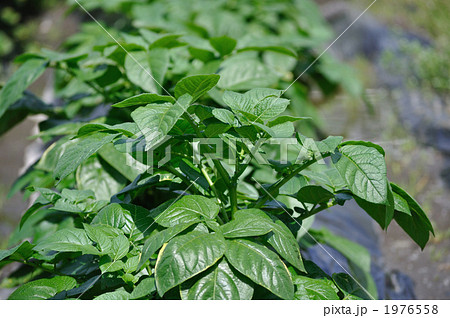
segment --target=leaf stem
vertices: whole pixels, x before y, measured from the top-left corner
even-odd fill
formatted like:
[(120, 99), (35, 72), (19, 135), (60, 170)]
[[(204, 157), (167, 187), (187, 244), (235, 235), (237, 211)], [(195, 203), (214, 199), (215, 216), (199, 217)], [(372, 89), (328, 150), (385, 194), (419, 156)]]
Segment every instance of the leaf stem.
[[(90, 81), (82, 80), (82, 82), (86, 84), (93, 89), (104, 98), (107, 103), (108, 101), (108, 95), (105, 91), (105, 90), (99, 87)], [(54, 68), (59, 69), (61, 69), (65, 71), (70, 75), (75, 78), (79, 78), (78, 77), (76, 74), (71, 68), (56, 64), (55, 66), (54, 64)]]
[(302, 221), (316, 214), (333, 206), (336, 205), (336, 202), (332, 201), (333, 202), (330, 202), (325, 205), (321, 205), (317, 208), (313, 209), (312, 210), (300, 215), (297, 219), (297, 220)]
[[(220, 175), (224, 180), (228, 187), (230, 182), (229, 180), (229, 176), (228, 174), (218, 159), (212, 159), (213, 163)], [(198, 138), (205, 138), (201, 131), (199, 129), (197, 125), (193, 120), (191, 116), (187, 113), (183, 114), (183, 118), (187, 120), (193, 128)]]
[(201, 171), (208, 183), (210, 187), (213, 191), (219, 204), (221, 207), (220, 209), (222, 214), (227, 222), (229, 221), (228, 215), (227, 215), (223, 205), (224, 204), (223, 199), (221, 195), (218, 191), (211, 179), (208, 173), (205, 168), (206, 167), (202, 167), (201, 170)]
[[(318, 159), (315, 158), (308, 160), (292, 171), (289, 175), (284, 178), (281, 179), (270, 187), (267, 191), (252, 207), (255, 208), (260, 208), (270, 199), (276, 196), (280, 188), (284, 185), (290, 180), (297, 175), (302, 171), (317, 161), (317, 160)], [(323, 155), (322, 158), (329, 156), (330, 154), (326, 155)]]
[(237, 193), (237, 182), (233, 181), (231, 184), (229, 189), (230, 193), (231, 214), (232, 216), (233, 217), (235, 212), (238, 210)]
[(195, 193), (199, 194), (199, 190), (196, 188), (194, 183), (189, 180), (186, 176), (177, 170), (173, 167), (169, 165), (165, 166), (164, 165), (163, 169), (173, 174), (177, 177), (181, 179), (186, 185), (193, 189)]

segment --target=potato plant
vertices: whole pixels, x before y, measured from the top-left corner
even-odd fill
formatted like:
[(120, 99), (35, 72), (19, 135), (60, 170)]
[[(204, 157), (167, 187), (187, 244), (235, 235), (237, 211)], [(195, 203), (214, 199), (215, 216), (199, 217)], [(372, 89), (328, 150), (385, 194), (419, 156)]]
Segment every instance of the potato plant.
[[(326, 230), (309, 229), (315, 214), (352, 199), (385, 230), (394, 219), (418, 245), (424, 248), (433, 229), (425, 213), (416, 201), (401, 188), (387, 179), (384, 149), (367, 141), (343, 141), (343, 137), (331, 136), (319, 141), (302, 134), (302, 124), (311, 119), (296, 115), (291, 99), (298, 104), (307, 100), (307, 90), (316, 84), (296, 82), (291, 91), (286, 90), (304, 56), (301, 47), (317, 40), (318, 34), (300, 32), (304, 26), (288, 13), (297, 8), (289, 2), (266, 1), (254, 11), (251, 0), (238, 8), (233, 1), (214, 1), (218, 16), (206, 17), (211, 7), (181, 5), (182, 1), (159, 1), (149, 2), (115, 1), (132, 22), (127, 30), (110, 28), (108, 34), (96, 25), (86, 24), (81, 32), (67, 41), (65, 53), (46, 51), (25, 54), (17, 58), (21, 66), (0, 91), (1, 132), (6, 131), (29, 113), (45, 113), (50, 117), (40, 125), (39, 137), (48, 145), (42, 157), (14, 184), (11, 194), (24, 189), (26, 198), (33, 194), (38, 198), (23, 215), (19, 226), (10, 238), (10, 249), (0, 252), (0, 267), (16, 261), (23, 265), (2, 284), (18, 286), (9, 299), (377, 299), (376, 289), (370, 274), (370, 254), (359, 245), (336, 236)], [(311, 261), (303, 258), (301, 250), (317, 243), (329, 245), (342, 253), (354, 270), (350, 273), (327, 274)], [(24, 90), (48, 68), (55, 69), (57, 102), (50, 106)], [(224, 16), (253, 30), (256, 38), (246, 39), (239, 24), (214, 24)], [(322, 85), (326, 73), (337, 81), (336, 73), (324, 69), (310, 77)], [(261, 10), (273, 19), (255, 20)], [(115, 11), (101, 1), (92, 1), (92, 9), (97, 5)], [(153, 18), (146, 20), (144, 12), (152, 12)]]

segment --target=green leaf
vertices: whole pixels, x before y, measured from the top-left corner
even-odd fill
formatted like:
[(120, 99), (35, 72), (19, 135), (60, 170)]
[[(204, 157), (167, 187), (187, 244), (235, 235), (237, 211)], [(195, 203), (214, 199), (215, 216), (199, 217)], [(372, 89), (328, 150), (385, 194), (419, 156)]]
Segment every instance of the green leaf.
[(297, 138), (300, 144), (306, 148), (307, 150), (312, 151), (314, 155), (318, 156), (335, 153), (336, 149), (342, 141), (343, 137), (339, 136), (329, 136), (325, 139), (320, 141), (313, 141), (312, 139), (305, 136), (297, 132)]
[(105, 169), (105, 167), (95, 155), (95, 156), (89, 158), (77, 168), (76, 175), (77, 187), (81, 190), (89, 190), (94, 192), (96, 200), (102, 200), (109, 201), (111, 197), (122, 189), (128, 181), (125, 178), (112, 169)]
[(289, 272), (284, 264), (278, 256), (267, 248), (251, 241), (242, 239), (227, 241), (227, 248), (225, 255), (230, 264), (241, 273), (249, 278), (254, 282), (264, 287), (276, 295), (283, 299), (293, 299), (294, 295), (294, 286)]
[(156, 291), (156, 287), (155, 280), (153, 277), (146, 277), (134, 288), (130, 296), (130, 299), (139, 299), (151, 294), (155, 292)]
[(38, 243), (34, 248), (34, 250), (41, 251), (52, 251), (52, 250), (60, 252), (81, 252), (84, 254), (91, 254), (95, 255), (100, 254), (98, 250), (93, 246), (91, 240), (89, 239), (85, 230), (72, 228), (73, 229), (64, 229), (60, 230), (48, 237)]
[(388, 192), (386, 172), (386, 166), (384, 156), (375, 148), (359, 145), (347, 145), (340, 148), (340, 158), (335, 154), (332, 156), (334, 165), (342, 177), (346, 182), (349, 189), (357, 196), (371, 203), (383, 204), (387, 202), (388, 198)]
[(407, 203), (409, 208), (412, 213), (413, 214), (417, 215), (417, 217), (425, 227), (426, 228), (434, 235), (434, 230), (432, 225), (425, 212), (424, 211), (414, 198), (409, 195), (406, 191), (396, 184), (392, 183), (390, 183), (391, 186), (394, 193), (395, 193), (402, 197)]
[(390, 183), (394, 194), (394, 200), (396, 197), (395, 206), (394, 219), (405, 232), (423, 249), (424, 249), (429, 239), (430, 231), (434, 236), (434, 230), (426, 214), (417, 202), (404, 190), (394, 183)]
[(25, 62), (9, 79), (5, 86), (1, 89), (0, 94), (0, 119), (10, 106), (16, 102), (22, 97), (24, 92), (26, 88), (38, 78), (45, 70), (48, 63), (46, 60), (38, 59), (32, 59)]
[(371, 142), (367, 141), (346, 141), (341, 143), (341, 146), (348, 145), (360, 145), (377, 149), (383, 156), (385, 156), (385, 152), (383, 148), (380, 146)]
[(408, 204), (406, 200), (401, 196), (397, 193), (393, 192), (394, 202), (394, 206), (396, 211), (399, 211), (405, 213), (409, 215), (412, 215)]
[(84, 137), (79, 138), (69, 142), (65, 146), (65, 150), (59, 160), (53, 173), (54, 178), (61, 180), (63, 179), (71, 173), (83, 162), (93, 154), (97, 152), (104, 145), (113, 141), (118, 135), (99, 132), (98, 133), (94, 133)]
[(211, 121), (206, 124), (206, 128), (204, 131), (205, 136), (209, 138), (210, 137), (216, 137), (228, 131), (231, 127), (228, 125), (218, 121), (215, 122)]
[(323, 140), (316, 142), (316, 145), (321, 154), (332, 153), (334, 153), (336, 149), (341, 142), (343, 138), (344, 137), (338, 136), (329, 136)]
[(302, 120), (307, 120), (312, 118), (306, 117), (302, 117), (284, 116), (279, 116), (274, 119), (268, 122), (267, 125), (268, 127), (272, 127), (289, 122), (296, 122)]
[(221, 78), (217, 85), (219, 88), (231, 90), (246, 90), (261, 87), (270, 87), (278, 82), (278, 75), (263, 63), (253, 58), (245, 58), (236, 56), (236, 57), (233, 56), (222, 63), (222, 67), (219, 73)]
[(156, 83), (154, 77), (150, 68), (149, 59), (149, 53), (145, 51), (135, 51), (130, 54), (127, 54), (125, 58), (125, 63), (124, 65), (126, 74), (128, 78), (131, 82), (144, 90), (144, 91), (154, 93), (158, 93), (160, 89), (160, 84)]
[(224, 236), (229, 238), (255, 236), (266, 234), (267, 241), (283, 258), (299, 270), (305, 271), (298, 243), (295, 237), (289, 229), (284, 223), (273, 216), (270, 216), (263, 211), (258, 209), (249, 209), (245, 210), (239, 210), (235, 213), (234, 220), (222, 226), (221, 230)]
[(164, 48), (156, 48), (150, 50), (149, 55), (149, 63), (151, 71), (153, 78), (156, 83), (157, 92), (163, 91), (167, 93), (162, 86), (164, 83), (165, 76), (168, 69), (169, 63), (169, 57), (168, 50)]
[(150, 93), (145, 93), (143, 94), (138, 95), (125, 99), (124, 101), (111, 105), (111, 107), (123, 108), (127, 107), (140, 106), (144, 106), (149, 104), (162, 103), (175, 103), (175, 99), (171, 96), (167, 96)]
[[(61, 194), (56, 193), (52, 193), (53, 198), (51, 202), (55, 206), (50, 209), (67, 212), (76, 213), (84, 213), (95, 212), (97, 211), (107, 204), (107, 201), (95, 200), (95, 195), (93, 191), (89, 190), (72, 190), (64, 187)], [(43, 189), (38, 189), (44, 197), (45, 195)]]
[(281, 187), (280, 186), (279, 193), (281, 195), (294, 195), (299, 191), (301, 187), (306, 185), (307, 183), (306, 179), (302, 177), (298, 178), (299, 177), (294, 177), (286, 183)]
[(39, 201), (39, 197), (35, 202), (24, 214), (21, 219), (19, 227), (22, 228), (22, 227), (28, 219), (43, 207), (49, 204), (49, 202), (37, 202)]
[(322, 204), (327, 203), (330, 199), (334, 198), (334, 196), (331, 192), (320, 186), (314, 185), (306, 185), (299, 190), (297, 194), (297, 198), (299, 201), (314, 204)]
[(93, 241), (97, 243), (97, 246), (102, 253), (106, 254), (110, 252), (112, 245), (112, 240), (120, 234), (120, 232), (118, 229), (105, 225), (98, 224), (98, 225), (83, 224), (85, 230), (89, 238)]
[(219, 37), (213, 37), (209, 39), (209, 41), (212, 47), (222, 56), (228, 55), (229, 54), (233, 51), (236, 46), (237, 41), (234, 39), (227, 36), (221, 36)]
[(193, 57), (202, 61), (203, 62), (207, 62), (213, 60), (215, 56), (214, 57), (214, 53), (208, 50), (194, 47), (190, 46), (188, 50), (190, 51), (189, 52), (192, 56)]
[(344, 299), (350, 299), (354, 300), (363, 299), (372, 299), (356, 281), (352, 277), (345, 273), (333, 273), (332, 277), (337, 287), (341, 290), (344, 295)]
[(94, 298), (94, 300), (126, 300), (130, 299), (130, 294), (124, 290), (122, 289), (111, 292), (108, 292), (100, 295)]
[(160, 179), (160, 174), (151, 175), (145, 172), (140, 174), (139, 174), (133, 182), (125, 187), (111, 198), (111, 202), (131, 202), (134, 194), (139, 190), (144, 188), (148, 188), (159, 183)]
[(169, 132), (187, 109), (191, 100), (190, 95), (184, 95), (174, 104), (169, 103), (159, 104), (152, 104), (142, 107), (140, 107), (131, 113), (131, 116), (138, 126), (145, 138), (146, 142), (146, 151), (158, 145), (163, 141)]
[(191, 286), (189, 286), (186, 299), (191, 300), (251, 300), (253, 293), (253, 288), (249, 282), (244, 278), (240, 276), (242, 275), (230, 267), (227, 261), (223, 258), (221, 261), (206, 271), (204, 275)]
[(139, 263), (140, 257), (140, 255), (135, 255), (137, 256), (128, 257), (126, 262), (124, 268), (125, 273), (132, 273), (136, 271)]
[(14, 247), (7, 250), (0, 250), (0, 264), (2, 264), (2, 262), (10, 261), (25, 260), (29, 257), (31, 256), (32, 252), (33, 245), (28, 242), (29, 241), (25, 241), (19, 245)]
[(58, 276), (48, 279), (41, 279), (30, 282), (25, 284), (21, 286), (17, 289), (9, 296), (8, 300), (40, 300), (52, 298), (52, 297), (61, 292), (75, 288), (77, 284), (76, 280), (74, 278), (67, 276)]
[(151, 50), (155, 48), (172, 48), (186, 45), (186, 43), (182, 42), (181, 43), (178, 39), (182, 36), (178, 34), (167, 34), (169, 35), (164, 35), (155, 40), (150, 46)]
[(295, 130), (294, 125), (290, 122), (286, 122), (282, 124), (281, 124), (271, 127), (265, 126), (258, 123), (254, 123), (266, 132), (272, 137), (277, 138), (289, 138), (293, 136), (295, 132)]
[(416, 244), (420, 246), (423, 251), (429, 239), (430, 233), (429, 229), (427, 229), (426, 225), (423, 221), (416, 213), (412, 212), (411, 215), (407, 215), (406, 213), (398, 211), (394, 211), (394, 218), (397, 223), (410, 237)]
[(215, 107), (212, 111), (212, 113), (214, 117), (222, 122), (231, 126), (239, 126), (239, 123), (237, 119), (234, 114), (230, 111), (226, 109), (216, 108)]
[(110, 256), (113, 258), (113, 261), (119, 260), (126, 256), (128, 252), (130, 244), (129, 243), (128, 238), (123, 235), (118, 235), (118, 236), (113, 239), (112, 239)]
[(139, 174), (145, 172), (146, 168), (132, 157), (130, 154), (120, 152), (116, 149), (112, 143), (104, 145), (98, 152), (98, 155), (110, 165), (131, 182), (135, 180)]
[(192, 232), (185, 235), (179, 236), (173, 239), (163, 247), (159, 253), (155, 269), (155, 276), (157, 289), (160, 296), (163, 296), (167, 291), (212, 266), (223, 256), (226, 246), (224, 238), (218, 234), (213, 234), (198, 232)]
[(290, 101), (281, 97), (282, 91), (273, 89), (263, 88), (255, 88), (243, 94), (230, 91), (226, 91), (223, 96), (223, 101), (236, 113), (241, 113), (246, 116), (251, 120), (268, 120), (275, 117), (284, 112)]
[(193, 97), (191, 103), (195, 102), (199, 98), (205, 94), (210, 90), (219, 82), (220, 76), (215, 74), (209, 75), (199, 75), (189, 76), (182, 79), (176, 84), (175, 89), (175, 96), (178, 100), (182, 95), (188, 94)]
[(288, 227), (281, 221), (272, 216), (273, 219), (275, 220), (272, 232), (267, 235), (267, 242), (288, 262), (299, 270), (304, 272), (305, 270), (302, 259), (298, 243), (294, 236)]
[(391, 189), (390, 185), (388, 185), (388, 197), (387, 204), (376, 204), (368, 202), (356, 196), (355, 195), (355, 200), (359, 206), (363, 209), (380, 225), (382, 229), (386, 229), (392, 220), (394, 216), (394, 207), (395, 205), (393, 193)]
[(296, 286), (295, 299), (302, 300), (339, 300), (335, 287), (333, 289), (333, 282), (323, 279), (315, 279), (303, 276), (298, 276), (294, 279), (294, 283)]
[(43, 48), (40, 52), (43, 57), (47, 58), (52, 62), (76, 62), (85, 58), (89, 55), (85, 53), (77, 53), (79, 52), (74, 53), (58, 52), (50, 50)]
[(148, 238), (143, 247), (142, 252), (139, 263), (137, 267), (140, 269), (148, 259), (162, 247), (164, 243), (168, 242), (170, 240), (174, 237), (188, 228), (200, 221), (193, 221), (195, 222), (177, 224), (177, 225), (168, 228), (153, 235)]
[(219, 214), (219, 207), (215, 200), (196, 195), (191, 195), (187, 196), (184, 196), (179, 200), (173, 204), (158, 216), (155, 220), (159, 225), (166, 227), (171, 227), (180, 224), (204, 220), (212, 220)]
[(121, 260), (119, 260), (109, 261), (112, 260), (108, 257), (104, 257), (106, 258), (101, 258), (99, 264), (100, 265), (99, 267), (102, 273), (102, 274), (115, 272), (123, 269), (125, 265)]
[(131, 217), (120, 204), (114, 203), (107, 206), (100, 211), (94, 218), (91, 224), (99, 224), (108, 225), (115, 228), (122, 230), (131, 228), (132, 221)]
[(227, 238), (234, 238), (243, 237), (258, 236), (263, 235), (268, 233), (272, 230), (273, 226), (273, 221), (265, 213), (260, 210), (254, 209), (249, 209), (247, 210), (240, 210), (235, 213), (235, 219), (225, 224), (220, 227), (223, 235)]
[[(24, 120), (27, 116), (37, 114), (43, 114), (51, 117), (55, 116), (55, 107), (51, 105), (45, 103), (37, 97), (28, 91), (24, 91), (20, 99), (15, 102), (11, 105), (8, 108), (5, 112), (1, 117), (0, 126), (0, 136), (7, 132), (16, 125)], [(3, 105), (0, 104), (1, 109)]]
[(128, 137), (133, 137), (138, 131), (138, 126), (134, 123), (123, 123), (115, 125), (111, 125), (99, 123), (92, 123), (94, 124), (89, 124), (82, 126), (78, 131), (76, 136), (80, 137), (96, 132), (120, 133)]
[(156, 226), (154, 220), (151, 216), (150, 211), (142, 207), (136, 205), (120, 203), (122, 204), (113, 203), (100, 210), (90, 224), (100, 224), (107, 225), (122, 230), (125, 234), (130, 236), (134, 240), (139, 240), (150, 234)]
[(287, 55), (296, 58), (297, 54), (292, 50), (285, 47), (279, 46), (250, 46), (239, 49), (238, 52), (253, 51), (262, 51), (262, 52), (266, 51), (270, 51)]

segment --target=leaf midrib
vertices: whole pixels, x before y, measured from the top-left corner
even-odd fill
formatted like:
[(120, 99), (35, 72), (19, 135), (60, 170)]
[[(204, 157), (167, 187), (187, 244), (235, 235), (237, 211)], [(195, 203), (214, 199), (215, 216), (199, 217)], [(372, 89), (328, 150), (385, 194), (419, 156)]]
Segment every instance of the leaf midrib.
[[(347, 155), (343, 152), (341, 152), (344, 157), (346, 158), (357, 167), (357, 168), (369, 181), (375, 190), (382, 199), (383, 197), (383, 196), (379, 191), (375, 185), (374, 185), (372, 181), (364, 171), (362, 168), (360, 168), (358, 164)], [(372, 165), (376, 167), (376, 166), (372, 164)], [(386, 200), (385, 198), (384, 203)]]

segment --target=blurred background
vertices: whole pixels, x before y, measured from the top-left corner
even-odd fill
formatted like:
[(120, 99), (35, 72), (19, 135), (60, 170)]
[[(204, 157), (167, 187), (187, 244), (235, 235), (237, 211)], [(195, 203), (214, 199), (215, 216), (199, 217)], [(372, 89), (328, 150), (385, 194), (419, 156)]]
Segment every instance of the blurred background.
[[(386, 232), (376, 231), (387, 272), (399, 271), (409, 276), (414, 287), (415, 296), (420, 299), (450, 299), (450, 192), (450, 80), (448, 75), (450, 67), (450, 2), (445, 0), (377, 0), (365, 14), (330, 48), (329, 54), (350, 65), (355, 69), (354, 73), (365, 86), (366, 102), (343, 93), (328, 99), (313, 90), (311, 94), (322, 121), (321, 126), (326, 134), (341, 135), (348, 139), (358, 139), (374, 141), (386, 149), (390, 180), (401, 185), (421, 203), (435, 227), (436, 235), (422, 252), (393, 222)], [(81, 10), (68, 11), (69, 6), (64, 1), (42, 0), (2, 0), (0, 7), (0, 84), (4, 82), (17, 67), (12, 63), (15, 56), (26, 51), (32, 51), (44, 47), (56, 50), (65, 39), (79, 30), (80, 22), (87, 19)], [(0, 137), (0, 249), (6, 248), (8, 237), (18, 223), (21, 215), (28, 205), (19, 194), (8, 199), (8, 191), (15, 180), (39, 155), (40, 143), (28, 138), (37, 132), (36, 127), (39, 117), (31, 117)], [(317, 4), (335, 34), (334, 39), (349, 26), (373, 1), (369, 0), (330, 1), (316, 0)], [(52, 84), (52, 76), (47, 72), (29, 89), (45, 99)], [(404, 289), (394, 278), (391, 283)]]

